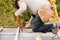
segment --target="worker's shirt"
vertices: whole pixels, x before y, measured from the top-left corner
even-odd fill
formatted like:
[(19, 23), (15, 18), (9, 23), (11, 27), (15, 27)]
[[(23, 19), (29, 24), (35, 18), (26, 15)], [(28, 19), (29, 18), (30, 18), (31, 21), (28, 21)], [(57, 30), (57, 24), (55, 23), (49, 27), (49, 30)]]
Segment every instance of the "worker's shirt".
[(18, 2), (19, 8), (17, 12), (15, 12), (16, 17), (17, 16), (20, 15), (25, 11), (28, 9), (30, 12), (31, 13), (36, 15), (39, 8), (44, 5), (47, 4), (49, 6), (51, 6), (49, 1), (47, 0), (21, 0)]

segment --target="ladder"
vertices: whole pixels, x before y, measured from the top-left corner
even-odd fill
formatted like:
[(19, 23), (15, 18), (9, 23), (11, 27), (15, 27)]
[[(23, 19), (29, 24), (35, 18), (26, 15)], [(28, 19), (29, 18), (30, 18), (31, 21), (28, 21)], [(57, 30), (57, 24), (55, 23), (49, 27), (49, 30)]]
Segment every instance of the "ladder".
[(58, 13), (56, 7), (56, 3), (55, 5), (56, 0), (49, 0), (52, 6), (52, 10), (54, 11), (54, 16), (53, 17), (49, 19), (52, 24), (55, 20), (56, 21), (58, 22), (59, 20)]

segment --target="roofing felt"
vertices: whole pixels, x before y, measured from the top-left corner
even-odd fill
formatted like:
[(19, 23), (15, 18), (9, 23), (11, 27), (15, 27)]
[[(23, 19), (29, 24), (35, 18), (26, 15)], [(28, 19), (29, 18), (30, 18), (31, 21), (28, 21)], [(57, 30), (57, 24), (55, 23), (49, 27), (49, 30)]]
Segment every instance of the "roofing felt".
[[(37, 34), (41, 36), (39, 37), (43, 40), (51, 40), (54, 35), (54, 34), (50, 32), (46, 33), (39, 33), (41, 32), (37, 33), (31, 31), (33, 30), (29, 29), (24, 29), (22, 33), (22, 30), (19, 34), (18, 32), (18, 39), (16, 40), (36, 40), (37, 36), (38, 38)], [(3, 29), (0, 33), (0, 40), (15, 40), (17, 31), (17, 28), (3, 28)], [(54, 40), (60, 40), (60, 38), (56, 37), (54, 38), (52, 39)], [(60, 29), (58, 32), (59, 36), (60, 34)]]

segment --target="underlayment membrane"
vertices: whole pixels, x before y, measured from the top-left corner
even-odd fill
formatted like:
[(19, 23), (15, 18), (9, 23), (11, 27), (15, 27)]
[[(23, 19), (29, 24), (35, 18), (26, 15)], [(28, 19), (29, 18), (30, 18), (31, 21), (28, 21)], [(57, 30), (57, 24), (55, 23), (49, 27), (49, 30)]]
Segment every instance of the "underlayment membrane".
[[(17, 35), (9, 35), (5, 34), (7, 35), (0, 34), (0, 40), (15, 40), (15, 36)], [(36, 40), (36, 37), (38, 37), (34, 35), (32, 36), (21, 36), (19, 33), (18, 40)], [(3, 29), (0, 33), (16, 33), (17, 30), (15, 29)], [(54, 36), (50, 36), (46, 35), (47, 36), (41, 35), (41, 39), (44, 40), (52, 40), (50, 39)], [(25, 30), (22, 32), (21, 30), (21, 33), (29, 33), (33, 33), (32, 30), (28, 29), (29, 30)], [(60, 38), (56, 37), (57, 38), (53, 38), (53, 40), (60, 40)], [(52, 32), (51, 34), (53, 35)], [(27, 35), (29, 34), (25, 34)], [(60, 31), (59, 30), (59, 32), (60, 32)]]

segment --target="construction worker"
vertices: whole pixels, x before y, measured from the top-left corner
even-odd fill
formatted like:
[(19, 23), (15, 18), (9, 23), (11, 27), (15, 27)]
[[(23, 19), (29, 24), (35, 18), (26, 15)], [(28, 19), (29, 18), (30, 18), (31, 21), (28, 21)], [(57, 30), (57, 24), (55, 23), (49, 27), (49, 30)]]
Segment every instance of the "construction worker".
[(18, 25), (21, 29), (22, 30), (23, 30), (23, 26), (20, 19), (20, 15), (25, 11), (28, 9), (28, 10), (32, 15), (30, 19), (26, 24), (27, 27), (27, 24), (29, 28), (30, 24), (33, 24), (32, 29), (33, 32), (44, 32), (42, 33), (48, 32), (52, 32), (52, 30), (56, 29), (57, 25), (56, 22), (52, 24), (44, 24), (44, 20), (43, 22), (40, 17), (39, 17), (37, 13), (39, 12), (37, 12), (40, 7), (46, 4), (47, 5), (50, 7), (51, 7), (51, 5), (49, 1), (47, 0), (16, 0), (15, 3), (17, 9), (18, 7), (18, 9), (15, 13), (16, 19), (18, 23)]

